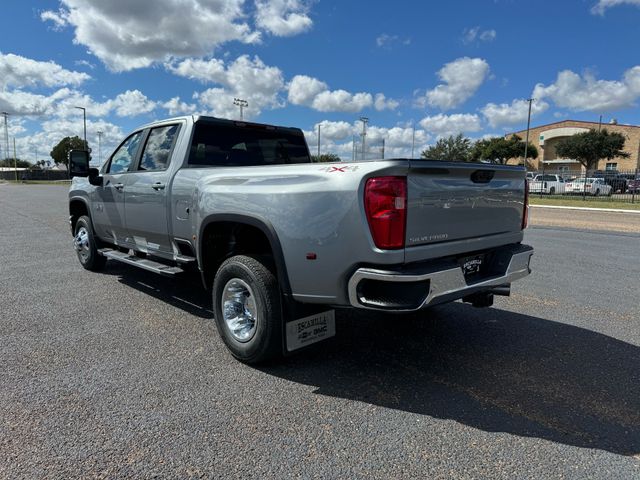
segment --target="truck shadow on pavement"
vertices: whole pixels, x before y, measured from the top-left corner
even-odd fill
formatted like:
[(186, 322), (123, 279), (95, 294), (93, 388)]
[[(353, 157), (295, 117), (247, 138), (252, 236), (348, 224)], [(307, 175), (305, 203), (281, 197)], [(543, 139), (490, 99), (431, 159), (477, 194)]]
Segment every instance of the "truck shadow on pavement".
[(574, 446), (600, 449), (623, 455), (637, 455), (640, 451), (640, 348), (599, 333), (566, 324), (498, 309), (478, 309), (457, 302), (408, 317), (362, 313), (339, 313), (337, 317), (337, 337), (322, 347), (287, 359), (282, 363), (260, 369), (266, 373), (316, 387), (315, 393), (454, 421), (489, 432), (503, 432), (526, 437), (534, 437)]
[[(640, 451), (640, 347), (580, 327), (496, 308), (477, 309), (457, 302), (407, 316), (337, 310), (337, 337), (301, 353), (259, 368), (263, 373), (316, 388), (315, 393), (457, 422), (488, 432), (502, 432), (525, 437), (533, 437), (578, 447), (599, 449), (623, 455), (637, 455)], [(120, 282), (200, 318), (213, 318), (210, 295), (203, 290), (196, 276), (173, 280), (110, 261), (104, 273), (118, 276)]]
[(195, 274), (181, 276), (175, 279), (161, 276), (160, 275), (114, 261), (110, 261), (101, 273), (109, 275), (117, 276), (120, 283), (145, 293), (159, 300), (169, 304), (199, 318), (212, 319), (214, 316), (211, 307), (212, 300), (210, 294), (203, 289), (200, 277)]

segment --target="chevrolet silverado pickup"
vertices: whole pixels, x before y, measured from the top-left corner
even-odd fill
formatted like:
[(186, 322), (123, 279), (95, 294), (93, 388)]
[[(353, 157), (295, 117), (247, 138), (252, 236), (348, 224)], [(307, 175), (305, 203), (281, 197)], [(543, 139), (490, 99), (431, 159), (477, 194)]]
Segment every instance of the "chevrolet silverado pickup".
[(533, 248), (522, 243), (528, 215), (527, 184), (523, 167), (475, 163), (398, 159), (341, 163), (312, 163), (302, 130), (195, 115), (160, 121), (139, 128), (127, 136), (100, 168), (90, 168), (88, 151), (70, 151), (69, 162), (73, 178), (69, 194), (70, 225), (78, 258), (85, 270), (99, 271), (108, 260), (122, 262), (158, 274), (179, 278), (192, 272), (200, 275), (203, 286), (211, 292), (215, 322), (222, 340), (236, 358), (250, 364), (283, 355), (334, 335), (336, 307), (396, 312), (409, 312), (460, 299), (479, 307), (491, 307), (494, 295), (509, 295), (511, 283), (528, 275)]

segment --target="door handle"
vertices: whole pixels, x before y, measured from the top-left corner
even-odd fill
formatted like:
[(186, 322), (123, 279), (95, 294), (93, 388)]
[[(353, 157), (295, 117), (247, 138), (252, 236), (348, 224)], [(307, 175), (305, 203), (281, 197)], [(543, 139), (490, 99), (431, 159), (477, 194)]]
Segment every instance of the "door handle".
[(157, 191), (158, 190), (162, 190), (165, 188), (165, 184), (161, 183), (162, 182), (157, 182), (152, 185), (152, 188)]
[(114, 188), (115, 188), (120, 191), (124, 188), (124, 184), (122, 183), (116, 183), (118, 184), (113, 184)]

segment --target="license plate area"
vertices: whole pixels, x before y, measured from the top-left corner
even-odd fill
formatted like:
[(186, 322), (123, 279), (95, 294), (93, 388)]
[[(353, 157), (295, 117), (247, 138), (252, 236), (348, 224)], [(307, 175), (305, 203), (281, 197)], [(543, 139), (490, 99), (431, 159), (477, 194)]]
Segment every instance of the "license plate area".
[(286, 348), (288, 352), (296, 350), (329, 338), (335, 336), (336, 331), (335, 326), (335, 311), (331, 310), (309, 316), (286, 323)]
[(462, 257), (458, 258), (458, 263), (462, 271), (467, 282), (472, 282), (481, 277), (486, 273), (488, 267), (487, 256), (485, 253)]

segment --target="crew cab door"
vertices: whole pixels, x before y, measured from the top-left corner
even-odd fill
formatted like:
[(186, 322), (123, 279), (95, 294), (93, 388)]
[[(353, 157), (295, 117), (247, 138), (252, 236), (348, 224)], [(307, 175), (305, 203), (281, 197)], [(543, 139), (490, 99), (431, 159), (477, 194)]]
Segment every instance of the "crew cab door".
[(169, 195), (170, 182), (172, 174), (170, 166), (173, 149), (177, 139), (180, 128), (180, 124), (172, 124), (152, 128), (145, 132), (142, 151), (139, 160), (130, 175), (130, 180), (127, 184), (125, 195), (125, 210), (126, 226), (130, 243), (134, 244), (135, 248), (143, 252), (165, 256), (173, 254), (169, 232), (168, 214), (170, 210)]
[(125, 193), (130, 174), (129, 172), (137, 156), (143, 133), (140, 131), (128, 136), (116, 150), (107, 162), (103, 170), (103, 185), (96, 187), (92, 195), (92, 221), (99, 238), (117, 245), (126, 245), (125, 200)]

